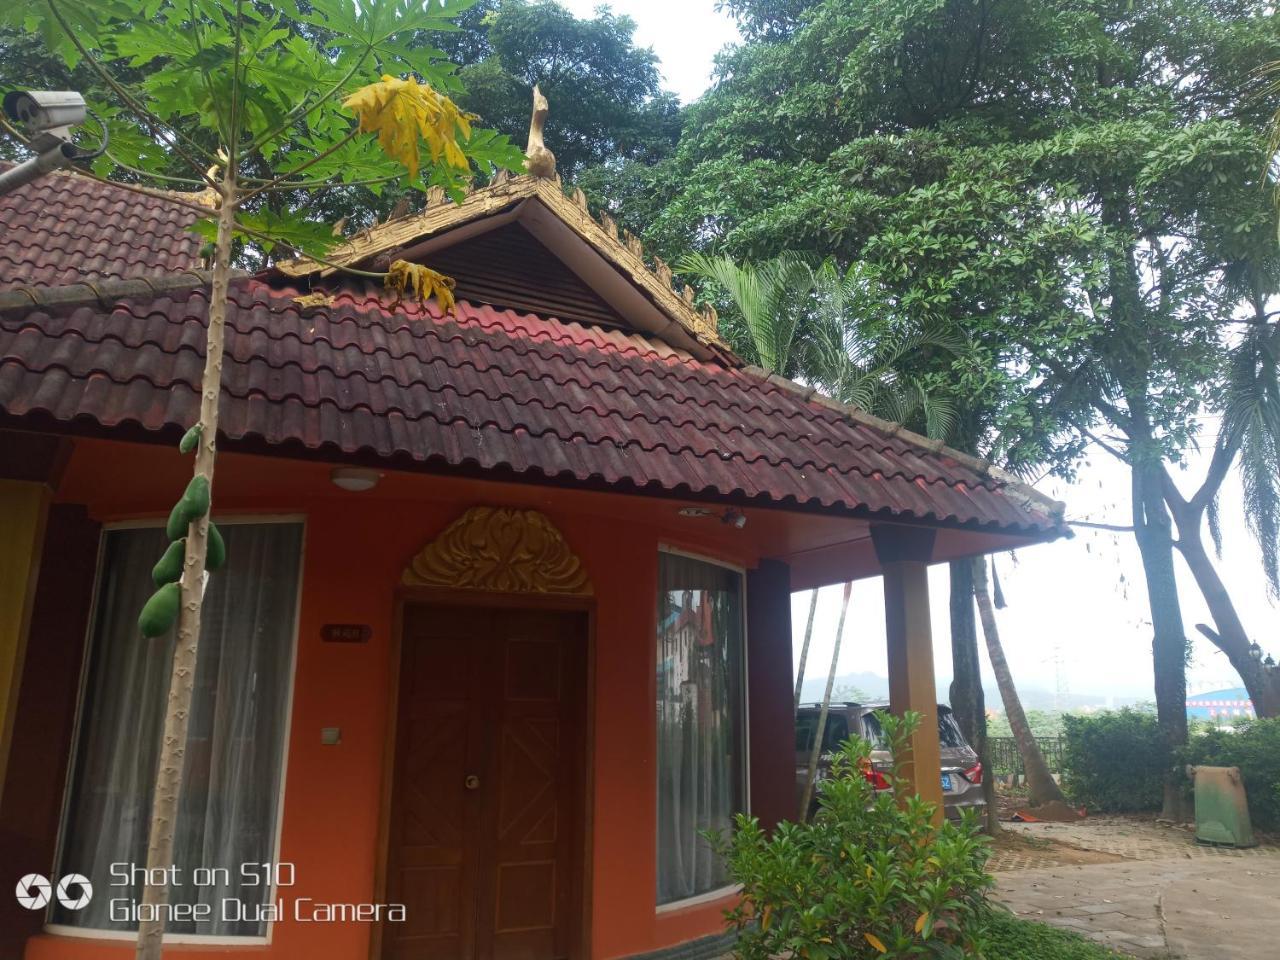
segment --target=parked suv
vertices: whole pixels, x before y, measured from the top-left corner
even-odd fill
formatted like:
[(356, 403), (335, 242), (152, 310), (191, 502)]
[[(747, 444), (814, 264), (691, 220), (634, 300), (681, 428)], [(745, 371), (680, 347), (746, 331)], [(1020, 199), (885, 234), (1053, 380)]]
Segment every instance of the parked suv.
[[(830, 757), (848, 737), (860, 737), (872, 745), (872, 768), (866, 772), (867, 778), (879, 789), (889, 789), (889, 784), (883, 775), (891, 769), (891, 758), (885, 746), (882, 731), (874, 712), (888, 709), (888, 702), (853, 703), (830, 703), (817, 775), (818, 779), (810, 812), (814, 808), (821, 780), (829, 776)], [(965, 739), (948, 705), (938, 704), (938, 718), (944, 810), (949, 817), (959, 819), (961, 809), (970, 808), (981, 811), (985, 804), (982, 789), (983, 768), (975, 752)], [(820, 703), (800, 704), (796, 719), (796, 773), (797, 809), (802, 799), (813, 742), (820, 712)]]

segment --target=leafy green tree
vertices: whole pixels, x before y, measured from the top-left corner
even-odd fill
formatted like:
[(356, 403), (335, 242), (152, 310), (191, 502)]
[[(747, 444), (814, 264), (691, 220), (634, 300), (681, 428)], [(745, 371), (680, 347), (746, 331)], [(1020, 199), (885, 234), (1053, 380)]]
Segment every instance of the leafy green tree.
[[(200, 186), (217, 216), (206, 225), (213, 242), (205, 365), (199, 418), (183, 439), (182, 450), (194, 453), (194, 476), (169, 519), (170, 548), (155, 569), (158, 588), (138, 619), (144, 637), (178, 631), (152, 811), (147, 860), (151, 876), (170, 867), (199, 637), (204, 577), (227, 559), (220, 536), (209, 518), (214, 477), (224, 330), (232, 275), (232, 241), (239, 237), (261, 249), (322, 250), (331, 228), (264, 201), (275, 193), (295, 196), (339, 182), (372, 184), (404, 179), (418, 188), (433, 184), (458, 196), (476, 165), (518, 167), (522, 155), (502, 136), (473, 128), (446, 92), (459, 89), (453, 69), (436, 49), (417, 45), (422, 34), (451, 28), (450, 18), (466, 8), (464, 0), (435, 3), (361, 3), (356, 0), (303, 0), (286, 20), (275, 9), (238, 0), (203, 0), (198, 4), (153, 0), (142, 6), (109, 0), (91, 3), (49, 0), (9, 5), (0, 14), (6, 28), (32, 30), (73, 70), (91, 69), (97, 80), (90, 95), (110, 91), (111, 102), (93, 102), (97, 115), (138, 125), (133, 139), (116, 139), (128, 176), (166, 186), (173, 182), (157, 144), (187, 165), (185, 181)], [(165, 885), (147, 885), (143, 901), (153, 919), (139, 924), (138, 957), (153, 960), (162, 954)], [(378, 276), (394, 287), (433, 291), (446, 309), (452, 301), (443, 277), (400, 260)], [(131, 68), (138, 80), (128, 85), (120, 79)], [(204, 215), (208, 207), (187, 204)]]
[[(821, 0), (721, 58), (718, 86), (691, 108), (676, 155), (656, 169), (666, 183), (642, 193), (643, 177), (628, 171), (598, 189), (606, 204), (639, 197), (646, 240), (663, 252), (689, 247), (760, 260), (786, 250), (858, 263), (878, 291), (881, 315), (939, 316), (961, 325), (972, 346), (939, 369), (961, 396), (952, 442), (1020, 470), (1071, 472), (1084, 448), (1102, 446), (1123, 460), (1132, 474), (1132, 518), (1152, 612), (1156, 697), (1169, 746), (1185, 741), (1185, 635), (1175, 579), (1175, 549), (1191, 561), (1211, 496), (1200, 498), (1175, 542), (1178, 507), (1168, 478), (1201, 436), (1206, 416), (1254, 424), (1251, 511), (1266, 553), (1269, 497), (1279, 478), (1270, 461), (1270, 415), (1260, 402), (1243, 408), (1228, 398), (1267, 400), (1275, 374), (1261, 349), (1276, 321), (1264, 306), (1275, 289), (1275, 213), (1258, 198), (1265, 179), (1267, 104), (1253, 95), (1263, 83), (1254, 68), (1280, 56), (1280, 22), (1256, 0), (1173, 0), (1140, 6), (1101, 0)], [(1260, 705), (1268, 702), (1265, 676), (1252, 666), (1240, 631), (1224, 629), (1227, 605), (1215, 601), (1211, 563), (1205, 555), (1197, 581), (1214, 611), (1217, 640)], [(1210, 481), (1229, 473), (1248, 434), (1238, 427), (1224, 437)]]
[(651, 50), (634, 46), (634, 22), (601, 6), (592, 18), (578, 18), (557, 3), (538, 0), (487, 0), (469, 15), (477, 30), (454, 34), (466, 43), (454, 55), (465, 65), (460, 74), (466, 90), (458, 102), (496, 128), (517, 138), (527, 131), (529, 119), (528, 89), (537, 84), (553, 106), (545, 131), (562, 175), (570, 177), (586, 167), (629, 159), (652, 162), (672, 152), (680, 131), (679, 105), (673, 94), (663, 91), (656, 58)]
[[(663, 90), (654, 54), (634, 45), (634, 22), (604, 11), (591, 18), (575, 18), (558, 4), (525, 0), (479, 0), (454, 17), (454, 31), (410, 30), (402, 41), (415, 59), (450, 62), (462, 67), (443, 87), (463, 108), (480, 116), (478, 122), (523, 143), (529, 124), (529, 87), (538, 82), (553, 104), (546, 131), (563, 175), (585, 174), (587, 183), (602, 176), (601, 165), (616, 167), (633, 157), (641, 168), (672, 152), (680, 131), (679, 106), (672, 94)], [(98, 174), (127, 182), (142, 182), (129, 168), (143, 155), (148, 174), (172, 177), (171, 186), (198, 189), (183, 159), (172, 154), (116, 104), (96, 73), (82, 61), (71, 66), (39, 36), (23, 27), (0, 25), (0, 90), (28, 86), (38, 77), (43, 87), (92, 93), (111, 129), (111, 155), (94, 163)], [(276, 191), (260, 198), (274, 212), (305, 210), (316, 223), (342, 223), (348, 233), (385, 219), (390, 212), (415, 203), (414, 189), (396, 179), (353, 182), (334, 176), (321, 188), (295, 193)], [(298, 19), (291, 2), (273, 9), (282, 27), (326, 50), (343, 41), (335, 26)], [(131, 86), (143, 79), (141, 68), (124, 59), (113, 65), (117, 80)], [(208, 147), (215, 139), (192, 118), (174, 118), (185, 133)], [(245, 176), (270, 177), (269, 159), (250, 155), (242, 159)], [(17, 156), (8, 142), (0, 139), (0, 157)]]

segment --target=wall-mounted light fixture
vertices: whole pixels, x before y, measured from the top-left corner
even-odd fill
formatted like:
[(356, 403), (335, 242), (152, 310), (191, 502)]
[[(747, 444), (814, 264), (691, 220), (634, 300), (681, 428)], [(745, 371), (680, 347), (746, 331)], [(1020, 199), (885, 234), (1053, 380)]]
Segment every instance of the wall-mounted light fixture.
[(380, 480), (382, 475), (377, 471), (365, 468), (351, 467), (334, 467), (331, 472), (330, 479), (337, 487), (350, 492), (363, 492), (373, 489)]

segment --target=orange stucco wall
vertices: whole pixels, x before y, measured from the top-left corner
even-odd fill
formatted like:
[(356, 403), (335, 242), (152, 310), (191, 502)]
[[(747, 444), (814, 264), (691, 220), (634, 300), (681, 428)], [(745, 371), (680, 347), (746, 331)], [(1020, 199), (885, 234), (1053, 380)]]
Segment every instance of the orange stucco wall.
[[(392, 646), (398, 576), (411, 556), (468, 507), (481, 504), (533, 507), (547, 513), (585, 564), (596, 592), (594, 651), (594, 803), (591, 820), (592, 878), (589, 956), (600, 960), (647, 951), (722, 930), (723, 901), (667, 913), (655, 910), (655, 604), (657, 551), (660, 542), (749, 567), (769, 550), (760, 533), (677, 516), (678, 502), (388, 473), (375, 491), (359, 494), (341, 492), (330, 483), (328, 465), (226, 454), (220, 460), (214, 488), (215, 516), (250, 513), (297, 514), (306, 518), (305, 553), (280, 858), (296, 864), (298, 884), (284, 893), (337, 903), (374, 900), (378, 836), (389, 722), (387, 700), (393, 677)], [(79, 440), (57, 498), (84, 505), (103, 523), (162, 517), (185, 483), (189, 462), (166, 448)], [(363, 924), (308, 924), (285, 921), (274, 924), (269, 946), (167, 948), (166, 957), (262, 954), (284, 958), (365, 958), (372, 930)], [(28, 941), (28, 960), (86, 960), (129, 956), (130, 944), (46, 935)], [(322, 643), (322, 623), (369, 623), (374, 631), (368, 644)], [(320, 729), (337, 726), (343, 731), (339, 746), (321, 745)]]

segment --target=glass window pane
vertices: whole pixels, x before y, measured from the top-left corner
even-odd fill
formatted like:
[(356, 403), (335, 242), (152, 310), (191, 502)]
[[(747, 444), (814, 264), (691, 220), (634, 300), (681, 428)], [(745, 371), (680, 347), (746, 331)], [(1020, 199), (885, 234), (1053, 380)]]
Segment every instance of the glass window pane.
[[(209, 578), (203, 604), (202, 625), (175, 842), (178, 883), (169, 885), (170, 903), (208, 905), (208, 921), (168, 923), (170, 932), (227, 936), (264, 934), (264, 923), (225, 915), (221, 903), (229, 898), (252, 906), (264, 902), (271, 889), (241, 884), (240, 864), (273, 862), (300, 566), (302, 524), (228, 524), (221, 528), (228, 549), (228, 566)], [(149, 572), (168, 544), (162, 529), (111, 530), (106, 534), (73, 777), (63, 831), (60, 874), (75, 872), (88, 876), (95, 890), (91, 903), (77, 912), (54, 905), (51, 922), (96, 929), (134, 930), (137, 924), (112, 919), (112, 901), (141, 902), (141, 887), (113, 885), (111, 863), (145, 865), (150, 809), (176, 631), (156, 640), (142, 640), (136, 625), (140, 609), (154, 588)], [(198, 867), (215, 869), (209, 885), (194, 886), (192, 872)]]
[(841, 745), (849, 736), (847, 719), (843, 714), (829, 713), (823, 739), (823, 752), (828, 753), (838, 751)]
[(659, 558), (657, 719), (658, 729), (658, 776), (657, 899), (660, 904), (683, 899), (723, 886), (728, 880), (722, 863), (711, 851), (701, 832), (708, 830), (729, 831), (734, 814), (744, 810), (746, 764), (743, 683), (743, 579), (740, 573), (706, 562), (664, 553)]

